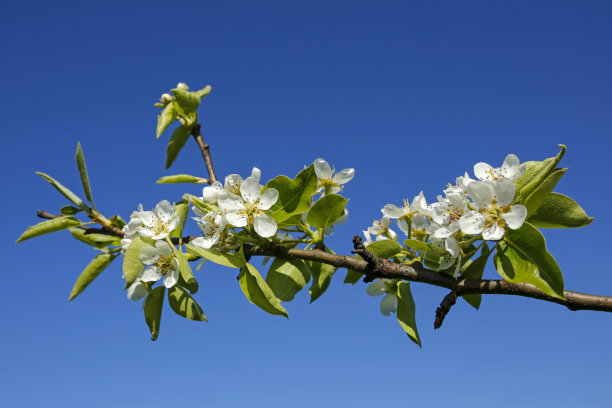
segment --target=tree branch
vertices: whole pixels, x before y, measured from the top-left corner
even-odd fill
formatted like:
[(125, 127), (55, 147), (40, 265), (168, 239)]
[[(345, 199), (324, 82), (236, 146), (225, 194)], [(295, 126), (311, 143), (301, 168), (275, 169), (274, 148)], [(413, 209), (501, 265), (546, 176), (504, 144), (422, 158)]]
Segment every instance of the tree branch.
[(209, 183), (211, 184), (217, 180), (214, 170), (210, 153), (209, 145), (206, 143), (204, 143), (203, 137), (201, 133), (201, 124), (195, 124), (191, 130), (191, 134), (194, 138), (200, 149), (206, 165), (209, 177)]

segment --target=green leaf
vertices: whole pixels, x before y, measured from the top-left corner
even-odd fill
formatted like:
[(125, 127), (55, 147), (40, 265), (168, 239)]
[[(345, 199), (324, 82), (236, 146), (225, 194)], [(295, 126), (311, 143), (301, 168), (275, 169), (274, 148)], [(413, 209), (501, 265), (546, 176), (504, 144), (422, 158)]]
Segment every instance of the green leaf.
[(331, 225), (343, 215), (347, 202), (345, 198), (336, 194), (328, 194), (316, 201), (307, 213), (306, 222), (313, 227), (318, 228), (325, 229), (326, 227)]
[(126, 225), (126, 223), (119, 215), (115, 215), (110, 218), (109, 219), (109, 220), (113, 226), (114, 226), (121, 229)]
[(277, 222), (278, 228), (279, 230), (293, 226), (302, 225), (303, 220), (302, 218), (302, 214), (297, 214), (293, 215), (286, 219), (281, 222)]
[(74, 238), (82, 242), (99, 249), (104, 248), (110, 245), (119, 245), (121, 237), (112, 236), (103, 234), (93, 233), (87, 234), (87, 231), (79, 228), (70, 228), (70, 232)]
[(312, 278), (312, 284), (309, 290), (311, 297), (310, 303), (314, 302), (317, 299), (326, 291), (330, 284), (333, 276), (337, 268), (332, 265), (314, 261), (309, 261), (307, 262)]
[(178, 285), (175, 285), (168, 290), (168, 300), (171, 307), (174, 311), (177, 314), (188, 319), (196, 321), (208, 321), (201, 307), (186, 290)]
[(542, 162), (526, 162), (527, 167), (525, 171), (515, 182), (516, 191), (524, 198), (528, 197), (555, 169), (557, 164), (560, 162), (566, 151), (566, 147), (563, 145), (559, 145), (562, 149), (556, 157), (547, 159)]
[(83, 210), (80, 210), (82, 209), (70, 205), (66, 205), (61, 208), (60, 211), (62, 215), (74, 215)]
[(263, 278), (261, 276), (255, 267), (248, 263), (240, 270), (239, 280), (241, 288), (249, 301), (270, 314), (278, 315), (282, 315), (288, 318), (288, 314), (286, 310), (281, 304), (279, 299), (274, 294)]
[(140, 249), (148, 244), (143, 241), (140, 237), (135, 237), (130, 244), (124, 255), (123, 268), (123, 274), (126, 281), (126, 288), (130, 286), (140, 274), (144, 270), (145, 266), (140, 259)]
[(314, 169), (314, 165), (303, 170), (292, 180), (285, 176), (278, 176), (268, 182), (264, 189), (271, 188), (275, 188), (279, 193), (279, 197), (276, 203), (272, 206), (268, 212), (278, 222), (285, 220), (295, 214), (303, 213), (308, 210), (310, 203), (310, 197), (315, 193), (317, 184), (317, 177)]
[(81, 225), (81, 221), (74, 217), (70, 216), (64, 216), (45, 221), (29, 227), (18, 239), (16, 243), (24, 241), (31, 238), (77, 226)]
[(180, 126), (175, 129), (167, 146), (167, 153), (166, 160), (165, 169), (169, 168), (175, 160), (177, 156), (180, 151), (184, 146), (188, 140), (190, 136), (190, 130), (184, 126)]
[(205, 213), (212, 211), (219, 211), (218, 207), (216, 207), (210, 204), (203, 201), (202, 199), (189, 194), (184, 194), (183, 199), (189, 202), (199, 209)]
[(404, 244), (409, 248), (411, 248), (417, 250), (428, 250), (432, 248), (425, 242), (419, 240), (411, 239), (405, 239)]
[[(488, 246), (484, 244), (481, 251), (481, 255), (469, 264), (469, 266), (465, 269), (461, 275), (462, 278), (467, 279), (482, 279), (487, 262), (489, 258), (490, 252)], [(474, 294), (467, 294), (462, 296), (465, 301), (472, 306), (478, 310), (481, 303), (482, 295), (478, 293)]]
[(159, 334), (161, 317), (163, 306), (163, 302), (166, 288), (163, 286), (159, 286), (151, 291), (146, 298), (143, 305), (145, 320), (151, 332), (151, 340), (155, 341), (158, 337)]
[(213, 262), (225, 266), (235, 268), (240, 268), (245, 266), (246, 262), (243, 256), (239, 253), (229, 253), (211, 249), (206, 249), (189, 245), (185, 245), (187, 250), (190, 252), (200, 256)]
[(367, 250), (373, 253), (376, 257), (381, 258), (388, 259), (398, 254), (402, 251), (402, 247), (397, 241), (390, 239), (384, 239), (372, 243), (367, 246)]
[(76, 195), (70, 190), (54, 179), (50, 176), (44, 173), (40, 172), (35, 173), (40, 176), (48, 182), (54, 187), (63, 195), (69, 200), (77, 206), (82, 209), (87, 209), (87, 207), (81, 198)]
[(282, 301), (291, 301), (298, 292), (304, 288), (310, 279), (310, 274), (303, 260), (288, 260), (277, 258), (271, 264), (265, 280), (268, 285), (276, 297)]
[(193, 183), (202, 182), (203, 178), (185, 174), (179, 174), (175, 175), (165, 176), (158, 179), (156, 183), (160, 184), (181, 183)]
[(558, 182), (566, 172), (567, 168), (563, 169), (556, 169), (539, 185), (535, 188), (531, 194), (525, 199), (523, 203), (527, 210), (528, 217), (536, 212), (550, 194)]
[(498, 273), (506, 280), (510, 282), (522, 282), (532, 284), (550, 296), (564, 299), (564, 284), (561, 270), (553, 257), (546, 248), (544, 236), (534, 227), (526, 222), (519, 230), (508, 230), (502, 241), (499, 242), (494, 260)]
[(177, 226), (172, 233), (170, 237), (181, 238), (189, 213), (190, 205), (187, 201), (182, 201), (174, 204), (175, 213), (179, 218), (179, 222)]
[(92, 281), (96, 279), (99, 274), (110, 265), (117, 255), (113, 254), (99, 254), (90, 262), (77, 279), (73, 287), (68, 300), (71, 301), (84, 291)]
[(209, 95), (211, 91), (211, 87), (212, 86), (208, 85), (203, 88), (197, 91), (195, 91), (195, 93), (200, 99), (200, 100)]
[(571, 198), (561, 194), (552, 192), (545, 200), (535, 213), (529, 217), (529, 223), (539, 228), (575, 228), (587, 226), (592, 222), (594, 218), (587, 215), (585, 211)]
[(409, 282), (400, 281), (397, 286), (397, 295), (398, 299), (397, 312), (397, 320), (408, 336), (413, 342), (422, 347), (416, 324), (415, 313), (415, 304), (411, 292)]
[(158, 120), (156, 133), (156, 137), (159, 138), (161, 135), (176, 119), (178, 115), (177, 111), (174, 108), (174, 104), (175, 103), (171, 102), (167, 104), (158, 117)]
[(344, 280), (344, 283), (353, 285), (363, 278), (364, 274), (361, 273), (354, 270), (348, 269), (347, 274)]
[(198, 291), (199, 287), (198, 283), (194, 276), (190, 266), (188, 260), (184, 254), (178, 249), (173, 245), (171, 245), (173, 251), (179, 263), (179, 270), (180, 276), (183, 280), (187, 288), (193, 295)]
[(173, 102), (178, 113), (184, 116), (188, 116), (192, 113), (196, 111), (200, 103), (200, 97), (195, 92), (191, 92), (183, 89), (176, 88), (171, 90), (175, 98)]
[(80, 143), (79, 142), (77, 146), (76, 159), (78, 168), (82, 183), (84, 191), (86, 197), (95, 209), (93, 201), (86, 167)]

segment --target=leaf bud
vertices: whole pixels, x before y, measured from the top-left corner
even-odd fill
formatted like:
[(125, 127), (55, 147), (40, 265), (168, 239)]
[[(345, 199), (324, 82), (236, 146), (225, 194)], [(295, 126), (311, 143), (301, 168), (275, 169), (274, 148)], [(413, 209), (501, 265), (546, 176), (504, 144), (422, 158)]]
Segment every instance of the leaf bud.
[(183, 82), (181, 82), (177, 84), (176, 88), (179, 89), (186, 91), (190, 90), (189, 89), (189, 87)]
[(169, 93), (165, 93), (161, 95), (160, 100), (163, 104), (167, 104), (171, 102), (172, 101), (172, 97)]

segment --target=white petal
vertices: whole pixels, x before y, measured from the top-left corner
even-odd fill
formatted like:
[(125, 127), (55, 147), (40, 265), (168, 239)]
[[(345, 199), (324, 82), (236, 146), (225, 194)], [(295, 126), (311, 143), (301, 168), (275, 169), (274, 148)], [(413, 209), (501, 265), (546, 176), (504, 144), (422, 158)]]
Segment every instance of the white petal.
[(254, 228), (256, 233), (261, 236), (265, 238), (273, 236), (277, 230), (277, 224), (275, 220), (271, 216), (267, 214), (259, 214), (254, 217)]
[(140, 220), (145, 227), (153, 227), (155, 226), (157, 222), (157, 218), (155, 214), (151, 211), (144, 211), (140, 213)]
[(492, 180), (492, 175), (494, 171), (493, 167), (486, 163), (480, 162), (474, 166), (474, 174), (478, 179), (483, 180)]
[(219, 194), (223, 191), (223, 187), (221, 183), (219, 181), (215, 181), (210, 187), (204, 187), (203, 190), (203, 200), (209, 203), (216, 203), (218, 199)]
[(347, 221), (349, 214), (348, 210), (345, 207), (343, 215), (334, 222), (334, 225), (338, 226), (343, 224)]
[[(197, 216), (201, 217), (205, 215), (206, 213), (199, 209), (198, 207), (194, 206), (193, 205), (192, 210)], [(216, 203), (216, 199), (215, 197), (215, 201)]]
[(240, 187), (240, 192), (244, 200), (252, 204), (259, 200), (261, 195), (261, 189), (259, 184), (259, 180), (253, 177), (247, 177), (242, 183)]
[(514, 198), (515, 192), (514, 182), (507, 178), (501, 178), (494, 183), (494, 190), (498, 205), (502, 207), (510, 205)]
[(332, 180), (337, 184), (344, 184), (351, 180), (354, 177), (355, 171), (353, 168), (348, 168), (350, 169), (345, 169), (341, 171), (334, 175)]
[(241, 197), (235, 194), (231, 193), (227, 191), (223, 191), (223, 192), (219, 194), (218, 201), (219, 207), (226, 213), (230, 213), (245, 209), (243, 201)]
[(461, 229), (463, 233), (474, 235), (480, 234), (483, 230), (485, 225), (486, 220), (485, 216), (477, 212), (473, 211), (469, 211), (460, 218), (458, 222)]
[(398, 220), (397, 223), (398, 226), (400, 230), (406, 234), (408, 234), (408, 224), (406, 220), (402, 218), (403, 219)]
[(317, 176), (318, 179), (328, 179), (332, 178), (332, 171), (330, 166), (324, 159), (320, 158), (314, 161), (315, 172)]
[(391, 238), (392, 239), (397, 241), (397, 235), (394, 230), (388, 229), (388, 232)]
[(478, 209), (486, 207), (490, 205), (494, 197), (494, 191), (493, 182), (489, 181), (480, 181), (468, 184), (468, 194), (473, 201), (474, 206)]
[(501, 239), (505, 233), (505, 229), (497, 224), (498, 223), (493, 223), (490, 227), (486, 229), (482, 232), (482, 236), (484, 240), (496, 241)]
[(505, 159), (500, 169), (500, 175), (507, 178), (513, 180), (516, 178), (515, 176), (519, 167), (519, 160), (517, 156), (513, 154), (508, 154)]
[(141, 299), (147, 295), (147, 291), (144, 284), (142, 282), (138, 281), (132, 284), (129, 288), (127, 294), (127, 298), (130, 300), (137, 300)]
[(169, 244), (164, 241), (157, 241), (155, 245), (157, 250), (161, 256), (165, 257), (169, 257), (173, 254), (173, 250), (171, 248)]
[(398, 299), (396, 295), (392, 294), (388, 294), (382, 298), (380, 305), (380, 310), (383, 315), (388, 316), (392, 313), (396, 313), (397, 307)]
[(137, 230), (138, 234), (139, 234), (146, 237), (152, 237), (156, 234), (153, 231), (145, 227), (138, 227)]
[(258, 184), (260, 182), (261, 176), (261, 170), (256, 167), (255, 166), (252, 170), (251, 176), (249, 177), (252, 177), (257, 180)]
[(242, 212), (233, 212), (231, 213), (227, 213), (226, 216), (227, 222), (232, 225), (236, 227), (245, 227), (248, 223), (246, 214)]
[(209, 240), (205, 240), (204, 237), (197, 237), (189, 242), (189, 244), (195, 246), (200, 247), (206, 249), (210, 249), (212, 245)]
[(141, 274), (138, 279), (143, 281), (146, 282), (155, 282), (161, 278), (162, 274), (159, 268), (152, 266), (153, 267), (146, 268)]
[(445, 248), (450, 254), (453, 258), (459, 257), (460, 253), (460, 251), (459, 246), (457, 241), (454, 237), (450, 237), (445, 240)]
[(164, 200), (159, 203), (155, 207), (154, 211), (157, 216), (163, 223), (167, 223), (171, 220), (174, 215), (174, 207), (168, 200)]
[(427, 223), (428, 219), (427, 216), (419, 214), (415, 214), (411, 219), (411, 224), (412, 230), (425, 230), (427, 227)]
[(516, 229), (520, 228), (523, 224), (526, 218), (527, 214), (527, 210), (525, 206), (519, 204), (519, 205), (513, 205), (510, 211), (502, 215), (503, 218), (507, 224), (510, 229)]
[(225, 189), (234, 193), (238, 193), (240, 184), (243, 182), (243, 178), (240, 175), (236, 174), (231, 174), (227, 176), (226, 175), (224, 186)]
[(155, 261), (159, 259), (159, 252), (157, 248), (152, 246), (144, 246), (140, 249), (139, 253), (139, 257), (142, 263), (146, 265), (150, 265), (154, 263)]
[(379, 279), (375, 279), (374, 281), (367, 286), (366, 291), (367, 294), (374, 297), (382, 295), (384, 293), (386, 285), (383, 281)]
[(259, 203), (257, 207), (262, 210), (267, 210), (278, 201), (279, 193), (275, 188), (268, 188), (261, 196)]
[(384, 217), (391, 218), (398, 218), (405, 214), (404, 213), (403, 209), (396, 206), (392, 204), (386, 204), (381, 211)]
[(174, 286), (178, 281), (178, 276), (179, 274), (178, 269), (169, 269), (165, 276), (163, 281), (164, 285), (166, 288), (170, 288)]

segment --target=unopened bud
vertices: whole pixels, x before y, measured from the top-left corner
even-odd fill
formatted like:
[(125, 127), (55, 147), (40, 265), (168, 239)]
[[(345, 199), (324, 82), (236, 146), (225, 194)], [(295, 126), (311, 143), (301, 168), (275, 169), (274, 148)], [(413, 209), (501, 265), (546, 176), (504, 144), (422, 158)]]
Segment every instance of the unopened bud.
[(171, 102), (172, 101), (172, 97), (169, 93), (165, 93), (161, 95), (160, 100), (163, 104), (167, 104)]
[(187, 91), (189, 90), (188, 86), (185, 83), (181, 82), (177, 84), (176, 88), (179, 89)]

